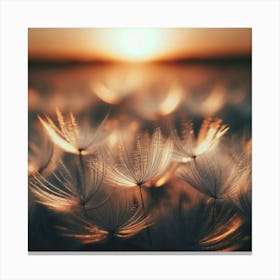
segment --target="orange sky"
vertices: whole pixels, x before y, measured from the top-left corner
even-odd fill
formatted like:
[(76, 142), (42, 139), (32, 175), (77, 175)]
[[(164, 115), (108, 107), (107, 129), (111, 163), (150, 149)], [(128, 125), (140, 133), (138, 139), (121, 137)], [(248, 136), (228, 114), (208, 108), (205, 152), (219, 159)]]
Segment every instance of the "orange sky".
[(147, 29), (139, 28), (30, 28), (28, 35), (29, 59), (71, 60), (80, 60), (84, 61), (101, 60), (115, 60), (136, 62), (185, 58), (204, 58), (221, 56), (240, 55), (251, 55), (251, 28), (145, 28)]

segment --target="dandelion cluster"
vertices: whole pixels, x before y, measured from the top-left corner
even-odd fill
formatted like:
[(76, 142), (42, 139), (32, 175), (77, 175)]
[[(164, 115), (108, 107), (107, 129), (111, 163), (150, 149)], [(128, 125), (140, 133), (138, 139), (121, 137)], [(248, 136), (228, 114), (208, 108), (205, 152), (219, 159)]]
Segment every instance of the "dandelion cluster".
[(251, 165), (251, 141), (249, 129), (242, 133), (235, 128), (231, 130), (231, 122), (227, 114), (229, 107), (238, 108), (244, 106), (244, 95), (236, 101), (229, 93), (230, 89), (221, 83), (202, 93), (192, 94), (199, 91), (195, 81), (187, 86), (183, 78), (175, 78), (171, 75), (168, 79), (162, 81), (160, 75), (153, 83), (153, 76), (142, 77), (145, 82), (141, 83), (138, 76), (127, 73), (115, 74), (106, 79), (102, 76), (89, 81), (90, 96), (81, 92), (81, 98), (88, 102), (71, 102), (71, 96), (58, 99), (71, 104), (66, 108), (59, 102), (39, 106), (31, 102), (37, 89), (32, 89), (29, 111), (29, 162), (28, 166), (29, 200), (29, 250), (84, 250), (151, 251), (155, 250), (218, 251), (251, 250), (251, 198), (252, 194)]

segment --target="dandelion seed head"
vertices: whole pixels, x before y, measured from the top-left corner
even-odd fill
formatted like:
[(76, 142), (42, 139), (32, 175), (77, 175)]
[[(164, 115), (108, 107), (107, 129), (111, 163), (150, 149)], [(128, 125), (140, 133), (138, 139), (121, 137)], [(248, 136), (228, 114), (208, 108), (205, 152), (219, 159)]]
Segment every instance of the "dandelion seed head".
[(47, 178), (38, 173), (30, 178), (29, 185), (32, 192), (39, 203), (44, 205), (56, 212), (70, 213), (73, 211), (78, 211), (82, 208), (88, 208), (93, 198), (99, 194), (101, 184), (103, 181), (105, 171), (102, 160), (100, 163), (100, 157), (96, 157), (95, 159), (92, 159), (85, 169), (86, 173), (85, 178), (82, 171), (77, 167), (76, 163), (71, 166), (66, 167), (66, 165), (60, 161), (58, 164), (57, 169)]
[(130, 191), (124, 195), (122, 190), (113, 196), (103, 205), (92, 211), (90, 220), (82, 217), (76, 217), (72, 222), (71, 227), (64, 228), (64, 235), (75, 238), (86, 244), (99, 242), (107, 238), (118, 238), (125, 239), (130, 238), (149, 226), (153, 223), (151, 215), (145, 216), (142, 208), (139, 203), (135, 204), (132, 198), (133, 192)]
[(66, 120), (57, 107), (56, 112), (57, 115), (58, 127), (47, 115), (45, 119), (39, 116), (38, 117), (41, 123), (50, 137), (51, 140), (64, 151), (69, 153), (78, 154), (82, 153), (83, 155), (90, 154), (105, 140), (109, 133), (105, 129), (106, 117), (103, 121), (95, 131), (92, 130), (87, 123), (83, 126), (79, 126), (74, 116), (71, 112)]
[(179, 171), (183, 180), (191, 186), (200, 192), (206, 195), (215, 199), (223, 199), (233, 193), (236, 188), (240, 185), (241, 179), (244, 175), (247, 169), (241, 168), (243, 162), (242, 158), (238, 161), (234, 161), (225, 153), (223, 154), (220, 149), (219, 156), (213, 151), (196, 158), (195, 160), (191, 161), (184, 167)]
[(221, 119), (213, 120), (209, 118), (204, 120), (200, 128), (197, 138), (195, 137), (192, 125), (192, 123), (188, 122), (183, 123), (182, 133), (182, 137), (179, 137), (177, 132), (173, 128), (172, 133), (172, 138), (174, 142), (174, 157), (175, 161), (183, 162), (187, 162), (198, 156), (202, 155), (213, 150), (217, 145), (221, 137), (228, 131), (229, 127), (225, 125), (223, 125)]
[(133, 187), (141, 185), (145, 186), (155, 182), (161, 178), (167, 170), (171, 161), (173, 145), (171, 139), (165, 139), (162, 135), (160, 129), (156, 129), (151, 137), (147, 134), (138, 134), (133, 145), (128, 149), (122, 140), (120, 143), (119, 152), (110, 164), (108, 175), (112, 182), (120, 186), (129, 187)]

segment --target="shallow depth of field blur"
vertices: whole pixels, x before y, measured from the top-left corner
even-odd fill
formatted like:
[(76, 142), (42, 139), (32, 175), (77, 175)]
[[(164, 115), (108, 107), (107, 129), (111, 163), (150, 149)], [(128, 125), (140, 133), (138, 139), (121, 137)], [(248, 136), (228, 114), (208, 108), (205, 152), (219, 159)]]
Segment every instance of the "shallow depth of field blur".
[(251, 29), (226, 28), (220, 29), (203, 28), (179, 29), (59, 29), (29, 28), (28, 41), (28, 134), (28, 237), (29, 251), (251, 251), (252, 238), (251, 234), (252, 206), (251, 154), (252, 89), (251, 84)]

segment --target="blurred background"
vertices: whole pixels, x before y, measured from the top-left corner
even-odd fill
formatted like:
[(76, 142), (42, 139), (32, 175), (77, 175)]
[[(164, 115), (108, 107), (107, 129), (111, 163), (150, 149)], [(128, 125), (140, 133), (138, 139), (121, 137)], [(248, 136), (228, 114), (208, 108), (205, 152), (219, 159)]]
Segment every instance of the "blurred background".
[(230, 125), (232, 130), (250, 129), (251, 111), (251, 29), (243, 28), (165, 28), (153, 29), (131, 28), (83, 28), (30, 28), (28, 37), (29, 85), (29, 108), (30, 120), (40, 112), (53, 114), (56, 107), (78, 114), (91, 111), (98, 116), (109, 109), (118, 114), (145, 120), (154, 120), (174, 114), (184, 114), (190, 119), (204, 118), (208, 116), (219, 116)]
[[(123, 133), (127, 133), (126, 125), (137, 124), (137, 129), (151, 127), (156, 123), (165, 123), (166, 119), (178, 120), (182, 118), (193, 121), (195, 130), (199, 128), (203, 119), (210, 117), (220, 117), (230, 128), (229, 134), (251, 137), (252, 99), (251, 68), (252, 29), (247, 28), (82, 28), (30, 28), (28, 32), (28, 85), (29, 141), (36, 141), (38, 129), (38, 115), (46, 114), (55, 119), (57, 107), (64, 113), (73, 112), (75, 116), (90, 118), (93, 123), (99, 123), (109, 111), (111, 120), (115, 120), (120, 127), (124, 124)], [(64, 250), (70, 249), (68, 241), (60, 237), (55, 231), (53, 225), (59, 222), (59, 218), (43, 207), (36, 204), (36, 212), (29, 212), (29, 249), (34, 250)], [(180, 243), (175, 246), (176, 238), (172, 240), (172, 233), (167, 233), (168, 221), (174, 222), (170, 213), (170, 220), (165, 220), (162, 228), (157, 230), (159, 234), (158, 249), (172, 248), (177, 250), (184, 249)], [(165, 187), (154, 190), (157, 198), (169, 196)], [(174, 205), (181, 194), (177, 193)], [(165, 239), (163, 231), (168, 235)]]

